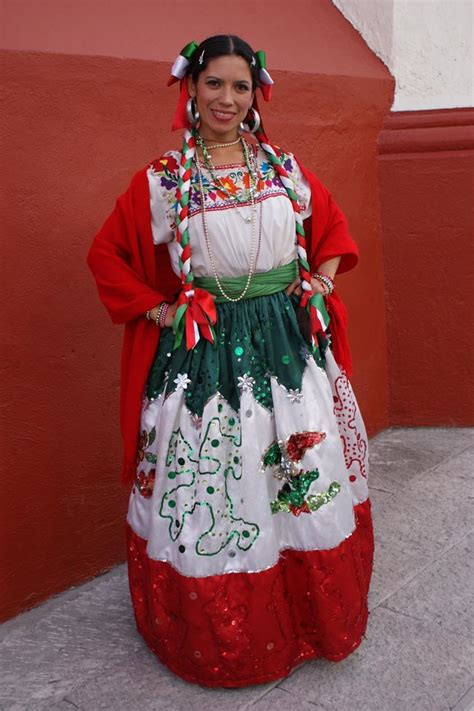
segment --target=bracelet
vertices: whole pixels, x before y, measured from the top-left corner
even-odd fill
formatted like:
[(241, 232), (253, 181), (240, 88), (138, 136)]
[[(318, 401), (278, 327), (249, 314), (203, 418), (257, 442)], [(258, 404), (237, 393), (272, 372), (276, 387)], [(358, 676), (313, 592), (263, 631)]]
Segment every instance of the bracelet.
[(164, 328), (166, 324), (166, 318), (169, 307), (169, 302), (162, 302), (158, 308), (156, 317), (155, 322), (157, 327)]
[(166, 319), (169, 307), (169, 303), (167, 302), (163, 302), (160, 306), (160, 308), (157, 315), (157, 325), (159, 325), (162, 329), (165, 328), (166, 324)]
[(333, 292), (335, 287), (334, 280), (328, 275), (321, 272), (317, 272), (311, 275), (327, 287), (327, 295), (331, 295)]
[[(157, 314), (155, 319), (155, 323), (157, 327), (165, 328), (166, 317), (169, 307), (169, 302), (162, 302), (157, 306)], [(147, 320), (151, 320), (151, 309), (147, 310), (145, 315)]]

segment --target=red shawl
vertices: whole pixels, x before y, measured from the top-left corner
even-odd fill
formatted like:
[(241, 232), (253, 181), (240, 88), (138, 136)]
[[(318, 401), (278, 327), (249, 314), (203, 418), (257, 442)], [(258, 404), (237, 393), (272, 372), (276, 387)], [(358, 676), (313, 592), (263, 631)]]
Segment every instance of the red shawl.
[[(143, 391), (159, 340), (160, 330), (144, 317), (145, 312), (164, 300), (174, 301), (180, 289), (180, 281), (171, 269), (167, 245), (155, 246), (152, 238), (147, 166), (135, 175), (125, 193), (118, 198), (115, 208), (96, 236), (88, 253), (87, 262), (96, 280), (99, 296), (114, 322), (125, 326), (121, 365), (121, 394), (120, 417), (124, 451), (122, 478), (123, 483), (131, 483), (135, 477), (137, 440), (139, 429)], [(312, 190), (312, 217), (305, 221), (309, 259), (312, 273), (323, 262), (333, 257), (342, 256), (337, 273), (348, 271), (358, 263), (358, 248), (348, 232), (347, 221), (328, 191), (312, 172), (300, 166)], [(337, 362), (350, 374), (351, 363), (346, 334), (347, 317), (345, 308), (335, 292), (327, 301), (331, 322), (332, 349)]]

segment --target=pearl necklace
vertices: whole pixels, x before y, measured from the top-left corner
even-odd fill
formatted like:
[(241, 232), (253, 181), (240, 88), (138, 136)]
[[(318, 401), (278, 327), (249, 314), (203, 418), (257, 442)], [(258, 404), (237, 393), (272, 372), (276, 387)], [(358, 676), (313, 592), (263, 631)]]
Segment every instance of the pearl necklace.
[[(255, 234), (257, 205), (255, 196), (256, 192), (256, 184), (254, 183), (250, 192), (250, 197), (252, 213), (251, 221), (252, 223), (250, 261), (249, 273), (243, 290), (239, 296), (235, 298), (226, 293), (220, 281), (217, 271), (211, 245), (209, 232), (206, 218), (205, 197), (201, 164), (196, 155), (195, 160), (198, 174), (201, 197), (202, 221), (206, 245), (214, 277), (218, 288), (222, 296), (228, 301), (236, 303), (242, 300), (248, 291), (253, 276), (255, 272), (261, 246), (262, 226), (262, 205), (260, 205), (260, 219), (257, 249), (255, 243)], [(249, 175), (252, 183), (255, 179), (249, 168)], [(247, 160), (248, 157), (244, 148)]]
[[(240, 135), (237, 139), (231, 142), (213, 144), (213, 145), (206, 146), (207, 150), (230, 147), (236, 145), (241, 139)], [(205, 141), (206, 139), (201, 138), (200, 136), (201, 141)]]

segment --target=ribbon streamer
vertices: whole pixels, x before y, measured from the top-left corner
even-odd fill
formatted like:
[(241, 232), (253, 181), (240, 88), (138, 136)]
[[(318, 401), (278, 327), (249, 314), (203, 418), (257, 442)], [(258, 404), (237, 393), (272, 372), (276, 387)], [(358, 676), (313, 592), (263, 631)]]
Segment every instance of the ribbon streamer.
[(195, 288), (192, 292), (181, 291), (178, 300), (178, 305), (173, 325), (173, 330), (175, 334), (174, 350), (181, 345), (184, 336), (187, 350), (194, 348), (202, 336), (211, 343), (215, 343), (215, 335), (213, 327), (217, 320), (217, 314), (214, 300), (210, 294), (203, 289)]
[(314, 337), (319, 333), (323, 333), (327, 330), (330, 320), (322, 294), (317, 293), (310, 297), (308, 306), (311, 320), (311, 329)]

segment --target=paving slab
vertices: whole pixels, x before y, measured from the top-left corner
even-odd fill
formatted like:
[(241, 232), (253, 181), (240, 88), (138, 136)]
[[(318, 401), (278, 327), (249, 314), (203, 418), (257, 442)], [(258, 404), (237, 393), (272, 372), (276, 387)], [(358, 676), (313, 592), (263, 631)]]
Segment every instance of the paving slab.
[(467, 447), (399, 488), (395, 493), (375, 488), (370, 491), (376, 543), (373, 578), (369, 598), (370, 610), (409, 582), (411, 578), (433, 563), (448, 549), (465, 538), (472, 529), (474, 520), (474, 503), (472, 481), (472, 473), (474, 469), (474, 448)]
[(322, 706), (315, 702), (302, 699), (300, 697), (296, 698), (293, 694), (281, 688), (277, 687), (266, 694), (259, 700), (250, 706), (247, 707), (248, 711), (297, 711), (323, 711), (327, 707)]
[(373, 489), (370, 494), (375, 538), (374, 564), (369, 596), (369, 609), (373, 610), (385, 599), (409, 582), (414, 576), (428, 564), (434, 561), (435, 556), (428, 556), (421, 544), (416, 541), (407, 542), (412, 522), (409, 509), (393, 494)]
[(6, 632), (2, 634), (1, 651), (2, 682), (0, 686), (0, 709), (27, 709), (30, 703), (45, 707), (61, 699), (77, 686), (78, 681), (100, 674), (107, 675), (109, 669), (119, 663), (126, 666), (128, 660), (141, 646), (141, 640), (137, 637), (129, 595), (125, 569), (122, 565), (120, 570), (116, 570), (89, 583), (81, 593), (81, 587), (71, 593), (65, 593), (50, 604), (48, 613), (41, 616), (41, 606), (5, 625)]
[(369, 447), (370, 465), (369, 484), (375, 488), (381, 487), (394, 493), (407, 484), (412, 483), (434, 467), (465, 448), (474, 446), (474, 430), (470, 428), (392, 428), (381, 433), (370, 440)]
[(458, 635), (474, 639), (474, 534), (469, 534), (466, 538), (451, 547), (433, 563), (401, 589), (383, 602), (382, 607), (407, 615), (415, 619), (433, 622), (437, 625)]
[[(143, 649), (128, 659), (127, 664), (120, 664), (111, 669), (105, 674), (98, 674), (68, 694), (64, 700), (69, 706), (60, 705), (52, 708), (56, 711), (72, 711), (76, 708), (86, 711), (100, 711), (104, 710), (121, 711), (160, 711), (167, 709), (174, 711), (239, 711), (247, 708), (263, 696), (276, 685), (276, 683), (249, 687), (242, 689), (210, 689), (187, 683), (178, 678), (156, 660), (143, 644)], [(30, 711), (43, 711), (44, 707), (37, 706)]]
[(454, 707), (453, 707), (451, 711), (474, 711), (474, 686), (472, 686), (463, 696)]
[(300, 668), (288, 679), (280, 682), (279, 687), (307, 701), (315, 702), (328, 711), (338, 709), (381, 711), (417, 711), (421, 702), (431, 711), (442, 711), (455, 705), (464, 691), (472, 684), (472, 656), (474, 648), (470, 640), (440, 628), (432, 623), (416, 620), (383, 608), (377, 608), (369, 617), (367, 637), (359, 648), (348, 658), (337, 664), (326, 662), (310, 663)]

